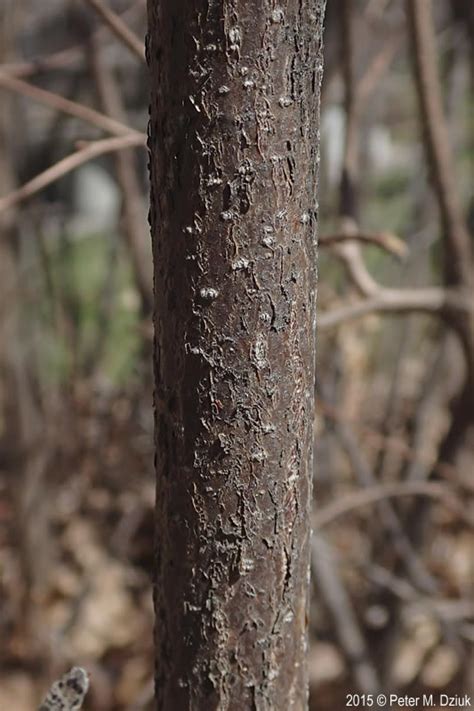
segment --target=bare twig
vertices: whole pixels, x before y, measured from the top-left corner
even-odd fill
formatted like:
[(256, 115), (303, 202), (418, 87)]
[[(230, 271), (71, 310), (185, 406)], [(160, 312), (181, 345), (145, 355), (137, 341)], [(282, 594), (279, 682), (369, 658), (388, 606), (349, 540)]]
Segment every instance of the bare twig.
[(117, 14), (108, 7), (100, 0), (85, 0), (97, 13), (114, 34), (130, 49), (130, 51), (142, 61), (145, 62), (144, 42), (135, 35)]
[(464, 220), (456, 186), (454, 163), (450, 146), (449, 130), (445, 120), (440, 83), (437, 68), (437, 54), (431, 0), (407, 0), (406, 5), (412, 38), (416, 82), (423, 124), (425, 144), (432, 171), (432, 178), (440, 209), (445, 235), (446, 257), (444, 261), (448, 282), (467, 285), (472, 284), (472, 255), (470, 241)]
[[(437, 315), (443, 317), (447, 317), (459, 312), (474, 313), (474, 301), (469, 294), (460, 290), (437, 287), (395, 289), (381, 286), (373, 278), (367, 268), (356, 243), (348, 241), (339, 245), (334, 253), (341, 259), (352, 281), (358, 290), (365, 298), (322, 314), (318, 321), (319, 328), (328, 329), (372, 313), (381, 313), (386, 312), (398, 314), (415, 312)], [(456, 327), (457, 322), (453, 322), (452, 327)]]
[(30, 77), (43, 72), (57, 69), (61, 69), (69, 65), (73, 65), (81, 60), (83, 55), (83, 48), (80, 46), (73, 46), (64, 50), (58, 51), (46, 56), (40, 57), (27, 61), (19, 61), (12, 63), (5, 63), (1, 64), (0, 69), (3, 75), (7, 75), (11, 77), (25, 78)]
[(122, 136), (104, 139), (87, 143), (77, 151), (58, 162), (19, 188), (0, 199), (0, 214), (4, 211), (11, 208), (29, 198), (68, 173), (76, 169), (81, 165), (101, 155), (131, 147), (145, 146), (146, 137), (138, 132), (134, 132)]
[(413, 609), (429, 610), (444, 626), (448, 625), (448, 629), (455, 625), (456, 632), (470, 642), (473, 641), (472, 627), (467, 620), (474, 616), (474, 606), (470, 600), (462, 599), (453, 600), (432, 596), (423, 596), (405, 580), (400, 578), (381, 566), (372, 564), (368, 566), (362, 566), (362, 571), (366, 577), (378, 586), (387, 590), (397, 598)]
[[(375, 448), (387, 448), (399, 453), (405, 459), (410, 462), (417, 461), (424, 463), (426, 466), (434, 469), (440, 477), (450, 481), (457, 481), (456, 471), (452, 464), (439, 460), (433, 464), (431, 457), (418, 450), (416, 451), (411, 447), (402, 439), (392, 435), (390, 436), (382, 434), (371, 427), (362, 423), (360, 419), (354, 420), (347, 417), (338, 409), (324, 400), (319, 400), (319, 408), (325, 416), (337, 422), (349, 424), (361, 431), (365, 439)], [(474, 484), (468, 489), (474, 493)]]
[[(393, 370), (390, 376), (390, 384), (386, 399), (384, 410), (381, 420), (381, 434), (386, 435), (395, 430), (397, 422), (400, 416), (401, 404), (403, 400), (403, 370), (406, 357), (410, 350), (411, 340), (410, 335), (415, 321), (411, 318), (403, 319), (398, 337), (398, 341), (396, 345), (395, 360)], [(390, 464), (400, 459), (399, 455), (388, 448), (382, 447), (378, 451), (373, 467), (374, 478), (378, 481), (384, 481), (386, 472), (387, 472), (390, 479)]]
[(386, 6), (389, 4), (390, 0), (368, 0), (367, 4), (365, 8), (364, 13), (369, 23), (375, 23), (380, 20), (380, 18), (386, 10)]
[(355, 50), (356, 46), (353, 23), (352, 0), (341, 0), (341, 63), (344, 85), (344, 104), (346, 119), (345, 139), (340, 191), (340, 213), (343, 218), (349, 218), (357, 222), (358, 204), (357, 186), (359, 167), (359, 129), (361, 105), (357, 103), (356, 56)]
[(471, 298), (453, 289), (448, 289), (440, 287), (427, 287), (429, 288), (406, 289), (401, 290), (382, 288), (369, 297), (347, 305), (335, 308), (328, 312), (321, 314), (318, 319), (318, 328), (327, 330), (374, 313), (389, 313), (399, 315), (410, 313), (419, 313), (436, 316), (448, 319), (453, 313), (461, 311), (468, 313), (474, 312), (474, 305)]
[[(8, 63), (2, 63), (0, 66), (0, 71), (5, 74), (22, 78), (30, 77), (39, 73), (56, 69), (61, 69), (68, 66), (82, 61), (84, 57), (84, 46), (80, 45), (76, 45), (43, 57), (39, 57), (33, 60)], [(130, 19), (132, 15), (137, 14), (137, 10), (142, 14), (143, 8), (143, 4), (142, 0), (136, 0), (133, 4), (118, 16), (123, 22)], [(103, 26), (92, 33), (92, 37), (103, 42), (108, 28)]]
[(95, 126), (110, 134), (117, 136), (129, 135), (134, 130), (123, 123), (95, 110), (77, 102), (72, 101), (52, 92), (42, 89), (20, 79), (12, 77), (0, 71), (0, 87), (19, 93), (25, 96), (48, 106), (58, 111), (65, 113)]
[[(431, 166), (431, 177), (439, 208), (443, 230), (444, 257), (443, 261), (444, 281), (447, 286), (455, 286), (472, 294), (474, 277), (471, 241), (467, 230), (457, 189), (453, 154), (450, 144), (449, 130), (444, 113), (441, 87), (437, 67), (436, 39), (431, 0), (406, 0), (406, 8), (411, 34), (414, 59), (414, 72), (422, 120), (425, 151)], [(466, 367), (463, 385), (450, 403), (451, 419), (450, 425), (439, 447), (438, 458), (453, 463), (474, 419), (473, 401), (474, 395), (474, 310), (467, 312), (452, 312), (451, 324), (456, 330), (464, 352)], [(426, 502), (418, 501), (412, 513), (413, 538), (420, 540), (424, 532), (426, 524)]]
[(457, 621), (469, 618), (474, 617), (474, 602), (467, 599), (448, 599), (444, 598), (420, 596), (417, 590), (410, 585), (407, 581), (398, 577), (388, 570), (378, 565), (372, 564), (365, 569), (367, 577), (379, 585), (385, 587), (398, 597), (407, 602), (417, 602), (422, 606), (427, 606), (439, 614), (439, 616), (450, 621)]
[(356, 102), (358, 111), (362, 110), (370, 95), (389, 67), (395, 57), (400, 45), (403, 34), (401, 31), (395, 31), (388, 39), (379, 52), (374, 56), (369, 64), (366, 68), (358, 83), (357, 87)]
[[(384, 499), (379, 501), (376, 508), (383, 528), (389, 534), (393, 548), (403, 562), (413, 581), (420, 590), (431, 593), (436, 589), (436, 582), (424, 565), (414, 549), (406, 533), (396, 510), (390, 501)], [(355, 434), (349, 423), (340, 419), (334, 419), (334, 429), (349, 460), (355, 475), (358, 481), (365, 491), (371, 491), (377, 486), (378, 481), (374, 472), (362, 449), (359, 445)], [(389, 447), (385, 447), (379, 451), (388, 451)]]
[[(136, 284), (141, 298), (143, 314), (151, 312), (153, 291), (152, 287), (151, 258), (151, 251), (146, 220), (146, 208), (138, 175), (134, 152), (130, 149), (118, 152), (115, 156), (115, 164), (118, 183), (122, 193), (123, 201), (123, 221), (124, 233), (130, 254), (135, 275)], [(91, 57), (92, 67), (102, 108), (106, 113), (117, 118), (120, 122), (126, 122), (126, 112), (116, 79), (113, 72), (102, 59), (101, 49), (97, 41), (91, 40)]]
[(405, 461), (401, 474), (402, 479), (410, 481), (418, 481), (426, 479), (430, 469), (419, 455), (427, 441), (427, 426), (430, 419), (436, 411), (440, 394), (440, 376), (445, 362), (448, 339), (447, 334), (443, 334), (441, 341), (437, 346), (433, 360), (428, 366), (423, 382), (416, 398), (416, 407), (409, 425), (410, 435), (410, 443), (414, 456)]
[(353, 669), (354, 677), (361, 692), (366, 693), (377, 693), (381, 688), (376, 669), (370, 657), (370, 653), (355, 614), (348, 594), (341, 580), (332, 549), (320, 533), (312, 536), (311, 551), (311, 565), (314, 581), (324, 600), (331, 614), (336, 632), (343, 650)]
[(333, 522), (342, 516), (359, 508), (390, 498), (420, 496), (441, 500), (445, 505), (453, 510), (462, 518), (472, 524), (471, 518), (465, 510), (462, 504), (449, 487), (440, 483), (428, 482), (399, 482), (401, 483), (373, 485), (362, 490), (356, 491), (319, 510), (313, 520), (313, 526), (319, 529)]
[(408, 247), (401, 239), (392, 233), (386, 231), (374, 233), (362, 232), (358, 231), (351, 234), (342, 231), (334, 234), (324, 235), (319, 236), (319, 245), (322, 247), (331, 247), (337, 244), (349, 241), (355, 241), (364, 244), (371, 244), (379, 247), (399, 258), (405, 258), (408, 253)]
[(340, 188), (340, 211), (342, 216), (356, 218), (358, 210), (357, 185), (359, 174), (359, 142), (361, 117), (366, 108), (370, 96), (394, 58), (399, 47), (402, 33), (399, 31), (392, 33), (383, 47), (371, 60), (359, 80), (356, 75), (357, 58), (356, 53), (357, 42), (355, 34), (352, 12), (352, 0), (342, 0), (341, 7), (341, 66), (344, 84), (344, 104), (346, 116), (346, 124), (342, 176)]

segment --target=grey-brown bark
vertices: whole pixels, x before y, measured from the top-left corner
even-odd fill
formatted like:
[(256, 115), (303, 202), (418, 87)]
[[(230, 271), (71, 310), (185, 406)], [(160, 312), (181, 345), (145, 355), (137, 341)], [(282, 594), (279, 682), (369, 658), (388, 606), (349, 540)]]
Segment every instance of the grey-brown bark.
[(278, 6), (268, 0), (224, 0), (220, 3), (184, 0), (149, 0), (148, 56), (152, 83), (150, 134), (152, 198), (151, 218), (155, 272), (155, 345), (157, 478), (155, 607), (157, 658), (156, 680), (158, 709), (228, 709), (289, 710), (307, 708), (306, 664), (307, 622), (314, 382), (318, 134), (323, 0), (290, 0)]

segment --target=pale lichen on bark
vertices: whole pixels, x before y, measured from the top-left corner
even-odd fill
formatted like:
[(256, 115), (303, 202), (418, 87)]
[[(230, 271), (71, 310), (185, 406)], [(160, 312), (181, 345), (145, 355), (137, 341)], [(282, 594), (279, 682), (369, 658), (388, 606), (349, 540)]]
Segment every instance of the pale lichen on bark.
[(148, 55), (152, 85), (150, 132), (152, 200), (151, 217), (155, 271), (155, 399), (158, 490), (155, 594), (157, 659), (157, 701), (159, 709), (243, 709), (295, 711), (307, 707), (307, 684), (304, 657), (306, 652), (314, 394), (317, 190), (320, 84), (322, 72), (321, 43), (324, 2), (320, 0), (289, 0), (279, 5), (269, 0), (149, 1)]

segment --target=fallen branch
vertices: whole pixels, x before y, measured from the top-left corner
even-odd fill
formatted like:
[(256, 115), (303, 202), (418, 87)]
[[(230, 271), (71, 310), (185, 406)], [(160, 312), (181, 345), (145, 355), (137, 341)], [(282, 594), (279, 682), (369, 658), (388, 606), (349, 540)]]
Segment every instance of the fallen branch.
[(89, 142), (82, 146), (74, 153), (61, 160), (19, 188), (0, 199), (0, 214), (4, 211), (11, 208), (29, 198), (68, 173), (76, 169), (81, 165), (101, 155), (134, 146), (145, 146), (146, 137), (138, 132), (134, 132), (126, 135)]

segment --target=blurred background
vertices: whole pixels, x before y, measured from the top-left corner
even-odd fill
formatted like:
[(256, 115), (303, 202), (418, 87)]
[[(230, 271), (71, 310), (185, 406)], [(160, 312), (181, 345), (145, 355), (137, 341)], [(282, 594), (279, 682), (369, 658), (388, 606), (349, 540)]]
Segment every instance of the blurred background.
[[(473, 222), (473, 59), (474, 4), (468, 0), (328, 0), (321, 119), (320, 264), (314, 521), (310, 665), (312, 707), (321, 711), (345, 707), (346, 693), (472, 693), (474, 624), (473, 567), (474, 442), (471, 229)], [(146, 133), (148, 84), (143, 44), (146, 26), (145, 0), (0, 0), (0, 710), (33, 711), (53, 678), (75, 663), (88, 667), (93, 681), (86, 707), (89, 711), (151, 710), (153, 662), (151, 585), (154, 486), (151, 350), (151, 253), (147, 217)]]

